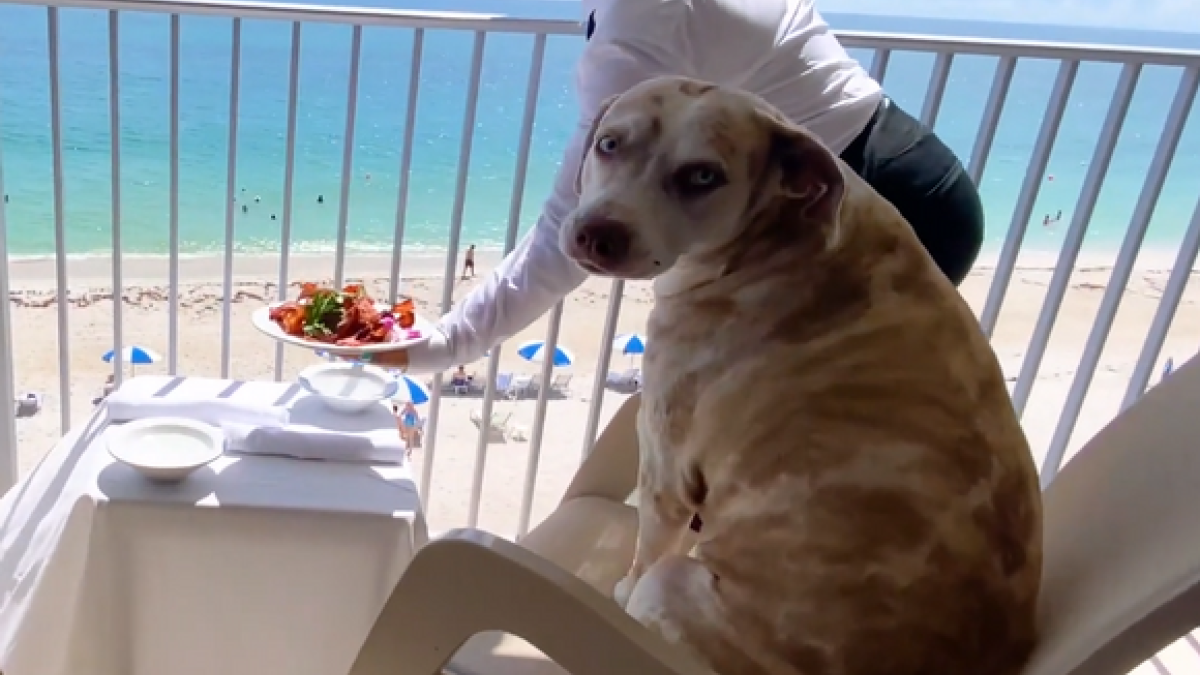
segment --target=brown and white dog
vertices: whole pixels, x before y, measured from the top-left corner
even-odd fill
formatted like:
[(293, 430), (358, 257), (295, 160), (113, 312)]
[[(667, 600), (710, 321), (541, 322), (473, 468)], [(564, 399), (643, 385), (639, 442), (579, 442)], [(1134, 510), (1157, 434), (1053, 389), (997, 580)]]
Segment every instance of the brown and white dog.
[[(594, 122), (578, 180), (581, 202), (562, 230), (560, 245), (569, 256), (592, 273), (628, 279), (656, 279), (640, 415), (639, 530), (635, 561), (613, 594), (629, 613), (670, 641), (685, 645), (721, 675), (1011, 675), (1019, 672), (1033, 647), (1042, 555), (1040, 490), (1030, 451), (1007, 393), (997, 360), (971, 311), (936, 267), (900, 214), (819, 142), (753, 95), (681, 78), (659, 78), (608, 101)], [(694, 513), (704, 524), (696, 539), (688, 531)]]

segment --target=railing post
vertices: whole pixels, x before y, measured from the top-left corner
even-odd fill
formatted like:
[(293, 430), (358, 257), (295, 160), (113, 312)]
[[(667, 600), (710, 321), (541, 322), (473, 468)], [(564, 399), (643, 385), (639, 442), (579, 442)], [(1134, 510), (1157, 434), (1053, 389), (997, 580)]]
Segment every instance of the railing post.
[[(450, 235), (446, 255), (440, 311), (443, 315), (449, 311), (452, 305), (457, 256), (457, 252), (460, 242), (478, 102), (487, 32), (481, 30), (475, 33), (474, 38), (470, 72), (459, 153), (454, 200), (451, 212)], [(440, 415), (440, 404), (443, 373), (434, 374), (430, 403), (430, 411), (426, 423), (428, 430), (426, 434), (425, 457), (420, 488), (422, 495), (428, 495), (436, 452), (437, 432)], [(490, 399), (485, 396), (484, 408), (488, 415), (483, 421), (490, 426)], [(487, 383), (489, 395), (494, 386), (494, 380)], [(499, 353), (498, 347), (493, 349), (493, 353)]]
[(237, 157), (241, 61), (242, 19), (234, 18), (232, 23), (228, 135), (227, 156), (225, 230), (222, 297), (221, 378), (229, 378), (232, 353), (232, 328), (231, 324), (232, 310), (235, 222), (236, 214), (234, 201), (237, 194)]
[(1188, 228), (1181, 242), (1175, 261), (1148, 331), (1121, 404), (1122, 411), (1133, 405), (1145, 391), (1169, 329), (1190, 279), (1200, 248), (1200, 199), (1198, 199)]
[(363, 27), (355, 24), (352, 34), (347, 90), (346, 117), (343, 138), (342, 181), (341, 186), (335, 256), (334, 281), (335, 287), (341, 288), (345, 280), (345, 263), (350, 191), (353, 175), (353, 163), (360, 69)]
[(114, 384), (119, 387), (124, 379), (123, 290), (122, 258), (121, 157), (119, 66), (119, 13), (113, 9), (108, 15), (109, 39), (109, 97), (110, 119), (111, 201), (112, 222), (111, 227), (111, 259), (113, 320), (112, 337)]
[(64, 171), (60, 75), (59, 12), (58, 7), (49, 7), (47, 15), (49, 85), (51, 104), (51, 133), (53, 182), (56, 296), (59, 381), (60, 433), (66, 434), (71, 428), (71, 361), (70, 346), (68, 266), (64, 204), (65, 169)]
[[(278, 276), (277, 299), (282, 302), (287, 300), (294, 200), (295, 152), (297, 129), (297, 115), (302, 26), (301, 22), (293, 22), (290, 40), (290, 58), (288, 83), (288, 109), (287, 116), (283, 197), (281, 212), (280, 253)], [(275, 350), (275, 380), (281, 380), (284, 362), (284, 344), (278, 343)]]
[(597, 434), (607, 383), (607, 375), (611, 360), (612, 344), (615, 336), (623, 299), (624, 281), (617, 279), (612, 282), (609, 301), (601, 341), (600, 352), (597, 364), (581, 452), (581, 458), (585, 459), (590, 453)]
[(1026, 171), (1025, 176), (1011, 219), (983, 308), (980, 314), (980, 322), (984, 332), (990, 339), (997, 323), (1035, 203), (1043, 182), (1048, 163), (1079, 67), (1079, 61), (1063, 61), (1060, 65), (1054, 87), (1042, 118), (1042, 123)]
[(954, 54), (950, 52), (939, 52), (935, 60), (922, 109), (920, 121), (928, 128), (934, 128), (944, 95), (946, 86), (953, 63)]
[(399, 185), (395, 220), (389, 289), (389, 299), (393, 304), (398, 300), (401, 275), (402, 246), (405, 232), (408, 200), (409, 196), (413, 147), (423, 54), (424, 36), (424, 29), (414, 29), (412, 46), (407, 104), (399, 170)]
[(180, 251), (180, 60), (181, 22), (178, 13), (170, 16), (169, 99), (169, 187), (168, 302), (168, 373), (173, 376), (177, 374), (178, 366), (180, 281), (179, 275)]
[(998, 61), (989, 95), (968, 163), (967, 172), (973, 183), (978, 186), (981, 182), (999, 122), (1008, 95), (1017, 60), (1013, 57), (1003, 57)]
[[(4, 408), (0, 410), (0, 495), (7, 492), (19, 479), (19, 450), (17, 445), (14, 403), (15, 399), (14, 368), (16, 355), (12, 329), (11, 294), (9, 279), (9, 266), (7, 216), (7, 204), (0, 201), (0, 398), (4, 403)], [(0, 146), (0, 195), (6, 195), (3, 168), (3, 148)]]
[(1126, 64), (1123, 68), (1089, 166), (1082, 189), (1049, 284), (1044, 302), (1012, 393), (1013, 404), (1018, 414), (1022, 416), (1032, 390), (1072, 273), (1111, 161), (1141, 70), (1140, 64)]

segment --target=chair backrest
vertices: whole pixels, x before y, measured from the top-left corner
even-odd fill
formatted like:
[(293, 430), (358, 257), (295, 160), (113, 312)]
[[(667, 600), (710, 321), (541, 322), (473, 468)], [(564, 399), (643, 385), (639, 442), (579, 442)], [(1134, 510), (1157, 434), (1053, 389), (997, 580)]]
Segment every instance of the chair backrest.
[(640, 394), (634, 394), (625, 401), (613, 416), (594, 444), (564, 493), (563, 502), (582, 497), (599, 497), (623, 503), (636, 488), (639, 457), (636, 421), (640, 403)]
[(1200, 360), (1194, 358), (1158, 385), (1096, 435), (1063, 470), (1045, 492), (1045, 557), (1040, 615), (1040, 643), (1024, 675), (1123, 675), (1200, 624)]
[(513, 380), (513, 374), (509, 372), (497, 374), (495, 386), (496, 386), (496, 391), (503, 392), (509, 389)]

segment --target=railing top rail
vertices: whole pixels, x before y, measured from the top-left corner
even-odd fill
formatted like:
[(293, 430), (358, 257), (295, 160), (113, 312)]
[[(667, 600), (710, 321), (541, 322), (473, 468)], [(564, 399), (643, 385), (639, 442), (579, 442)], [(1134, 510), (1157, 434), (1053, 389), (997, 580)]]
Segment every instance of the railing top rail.
[(582, 26), (577, 21), (519, 18), (498, 14), (412, 10), (249, 1), (211, 0), (0, 0), (0, 5), (40, 5), (50, 7), (76, 8), (106, 11), (112, 10), (185, 15), (202, 15), (288, 21), (301, 21), (409, 28), (442, 29), (559, 35), (582, 35)]
[(860, 31), (835, 31), (840, 42), (847, 48), (882, 49), (901, 51), (945, 52), (959, 54), (1037, 58), (1059, 60), (1092, 61), (1188, 67), (1200, 67), (1200, 50), (1126, 46), (1120, 45), (1064, 43), (1009, 39), (884, 33)]
[[(0, 0), (0, 5), (37, 5), (100, 10), (116, 10), (170, 14), (219, 16), (288, 21), (304, 21), (412, 28), (469, 30), (557, 35), (580, 35), (583, 29), (577, 21), (510, 17), (498, 14), (405, 10), (397, 9), (231, 0)], [(851, 48), (882, 49), (979, 55), (1128, 63), (1188, 67), (1200, 67), (1200, 50), (1048, 42), (987, 38), (881, 33), (861, 31), (835, 31), (844, 45)]]

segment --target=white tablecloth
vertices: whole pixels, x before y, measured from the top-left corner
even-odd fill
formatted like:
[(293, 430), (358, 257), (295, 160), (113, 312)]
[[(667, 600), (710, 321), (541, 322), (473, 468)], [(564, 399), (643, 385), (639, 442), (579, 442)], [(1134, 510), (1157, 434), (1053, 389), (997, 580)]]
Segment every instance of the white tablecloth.
[[(408, 466), (300, 460), (257, 456), (226, 456), (175, 486), (151, 484), (133, 469), (112, 461), (103, 441), (108, 421), (103, 405), (85, 426), (66, 435), (35, 471), (0, 501), (0, 672), (11, 675), (345, 675), (379, 609), (416, 549), (428, 539), (417, 493)], [(252, 401), (282, 401), (297, 394), (289, 384), (223, 382), (221, 388), (230, 397)], [(125, 386), (156, 386), (167, 392), (181, 383), (167, 378), (136, 378)]]

